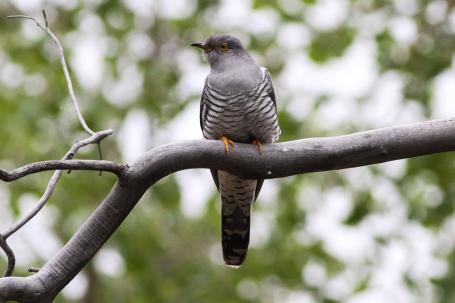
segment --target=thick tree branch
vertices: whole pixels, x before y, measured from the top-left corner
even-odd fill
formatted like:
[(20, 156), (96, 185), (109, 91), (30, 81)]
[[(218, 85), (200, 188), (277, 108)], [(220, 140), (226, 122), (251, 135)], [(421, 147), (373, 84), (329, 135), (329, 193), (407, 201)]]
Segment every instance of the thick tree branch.
[(262, 178), (266, 179), (284, 177), (304, 173), (334, 170), (368, 165), (401, 159), (455, 150), (455, 118), (417, 123), (394, 127), (390, 127), (334, 137), (312, 138), (267, 145), (263, 145), (263, 154), (260, 156), (254, 145), (246, 144), (236, 144), (234, 148), (230, 148), (229, 154), (219, 153), (220, 142), (214, 141), (204, 144), (199, 141), (190, 141), (162, 146), (151, 150), (131, 167), (142, 166), (146, 178), (152, 183), (171, 173), (190, 168), (214, 168), (226, 170), (245, 178)]
[(256, 178), (275, 178), (310, 172), (333, 170), (367, 165), (424, 155), (450, 151), (455, 151), (455, 119), (430, 121), (357, 133), (344, 136), (321, 138), (313, 138), (268, 145), (264, 145), (263, 154), (259, 155), (255, 147), (247, 144), (237, 144), (226, 155), (222, 142), (196, 140), (158, 147), (148, 152), (125, 170), (109, 194), (95, 211), (80, 228), (72, 238), (38, 273), (26, 278), (0, 278), (0, 301), (9, 299), (21, 302), (50, 302), (67, 283), (78, 273), (109, 238), (127, 216), (145, 191), (158, 180), (176, 171), (193, 168), (224, 169), (243, 177)]

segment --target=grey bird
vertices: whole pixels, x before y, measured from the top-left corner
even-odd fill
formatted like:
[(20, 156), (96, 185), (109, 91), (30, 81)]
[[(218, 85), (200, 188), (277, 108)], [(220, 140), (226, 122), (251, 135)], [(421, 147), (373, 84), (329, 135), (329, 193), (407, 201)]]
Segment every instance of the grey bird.
[[(225, 152), (229, 153), (229, 148), (235, 142), (256, 144), (259, 150), (259, 157), (262, 152), (261, 144), (277, 142), (281, 132), (278, 123), (275, 95), (270, 75), (266, 69), (258, 66), (242, 45), (239, 39), (228, 35), (212, 35), (205, 42), (190, 44), (203, 50), (210, 66), (210, 72), (207, 76), (202, 94), (200, 106), (200, 124), (204, 139), (222, 140), (225, 145)], [(238, 267), (245, 261), (248, 248), (250, 235), (250, 214), (252, 205), (257, 198), (264, 180), (258, 180), (244, 179), (224, 171), (211, 170), (212, 176), (221, 196), (222, 224), (222, 243), (223, 257), (227, 266)]]

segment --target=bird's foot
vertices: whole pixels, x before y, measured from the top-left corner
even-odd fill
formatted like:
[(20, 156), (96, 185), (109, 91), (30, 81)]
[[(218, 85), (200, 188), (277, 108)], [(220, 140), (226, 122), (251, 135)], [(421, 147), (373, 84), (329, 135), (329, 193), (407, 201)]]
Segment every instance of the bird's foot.
[(256, 139), (254, 139), (252, 143), (257, 146), (258, 150), (260, 155), (262, 155), (262, 145), (260, 141)]
[(228, 153), (229, 151), (229, 145), (234, 146), (234, 142), (227, 137), (225, 136), (223, 136), (218, 139), (222, 141), (223, 141), (225, 148), (225, 152)]

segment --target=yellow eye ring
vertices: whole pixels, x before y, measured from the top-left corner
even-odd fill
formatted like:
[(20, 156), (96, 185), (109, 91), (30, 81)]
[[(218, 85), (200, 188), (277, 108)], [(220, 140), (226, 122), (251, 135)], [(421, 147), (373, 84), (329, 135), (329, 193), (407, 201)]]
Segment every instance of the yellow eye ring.
[(223, 43), (219, 46), (219, 49), (222, 51), (226, 51), (230, 48), (229, 47), (228, 43), (225, 42)]

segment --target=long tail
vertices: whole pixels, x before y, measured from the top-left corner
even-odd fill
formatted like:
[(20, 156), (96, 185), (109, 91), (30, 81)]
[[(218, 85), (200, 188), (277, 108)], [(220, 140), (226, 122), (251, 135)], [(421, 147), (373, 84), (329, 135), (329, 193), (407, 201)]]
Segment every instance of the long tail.
[(237, 267), (242, 264), (246, 257), (249, 243), (250, 229), (250, 217), (251, 207), (255, 197), (255, 191), (257, 184), (257, 180), (252, 180), (242, 179), (236, 176), (223, 171), (218, 171), (219, 189), (220, 189), (222, 206), (222, 241), (223, 257), (226, 265)]

